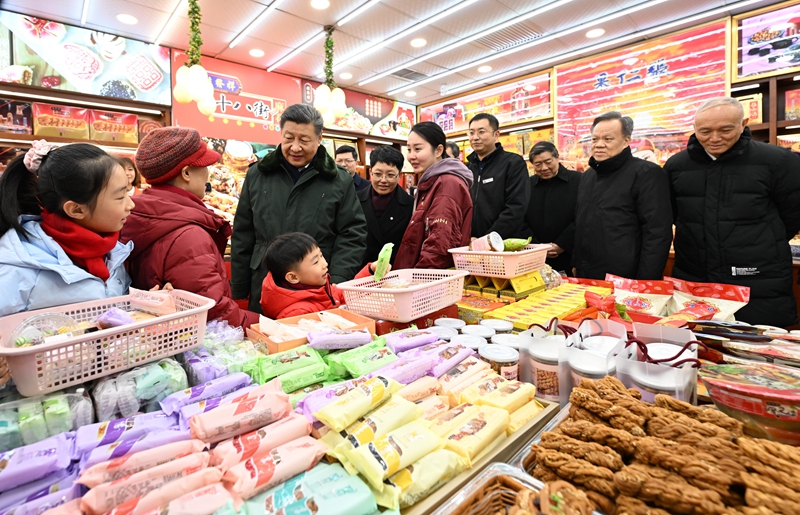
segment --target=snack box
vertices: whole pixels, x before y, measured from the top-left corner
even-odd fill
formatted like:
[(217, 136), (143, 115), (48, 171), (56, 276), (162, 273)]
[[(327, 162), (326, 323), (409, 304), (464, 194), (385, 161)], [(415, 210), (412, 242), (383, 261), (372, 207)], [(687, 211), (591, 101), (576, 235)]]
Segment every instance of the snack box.
[(464, 321), (468, 324), (477, 324), (483, 319), (485, 314), (489, 312), (509, 305), (512, 301), (508, 300), (494, 299), (489, 299), (482, 296), (470, 295), (465, 295), (456, 305), (458, 308), (458, 318)]
[[(274, 354), (295, 348), (308, 343), (307, 338), (302, 338), (281, 342), (275, 342), (268, 336), (260, 331), (259, 324), (253, 324), (246, 331), (247, 337), (255, 342), (261, 342), (266, 343), (269, 354)], [(371, 334), (376, 334), (376, 324), (374, 320), (351, 312), (345, 309), (337, 308), (326, 311), (338, 315), (356, 324), (352, 329), (361, 329), (365, 328), (369, 330)], [(316, 312), (307, 314), (278, 320), (280, 322), (289, 325), (296, 325), (301, 319), (321, 320)]]
[(0, 100), (0, 131), (21, 134), (32, 134), (32, 125), (33, 121), (31, 104), (26, 102), (21, 102), (9, 100)]
[(404, 323), (389, 321), (380, 320), (375, 323), (376, 333), (379, 336), (389, 333), (405, 329), (409, 327), (413, 324), (419, 329), (431, 327), (434, 325), (434, 321), (440, 318), (459, 318), (459, 309), (455, 304), (408, 322)]
[(41, 103), (33, 103), (33, 135), (48, 137), (61, 137), (77, 139), (89, 139), (90, 134), (89, 127), (89, 109)]
[(128, 114), (96, 110), (89, 110), (90, 130), (90, 139), (100, 141), (138, 143), (138, 116), (135, 114)]

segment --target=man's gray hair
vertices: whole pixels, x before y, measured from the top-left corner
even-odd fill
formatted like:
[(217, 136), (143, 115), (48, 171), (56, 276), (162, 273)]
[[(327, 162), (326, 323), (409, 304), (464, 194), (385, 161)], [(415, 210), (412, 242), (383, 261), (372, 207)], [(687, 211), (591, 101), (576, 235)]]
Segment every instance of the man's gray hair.
[(743, 106), (737, 99), (730, 97), (719, 97), (705, 101), (697, 110), (695, 116), (703, 111), (720, 106), (730, 106), (735, 108), (739, 116), (739, 121), (743, 120), (745, 115)]
[(591, 127), (591, 132), (593, 132), (594, 128), (600, 123), (604, 121), (619, 120), (622, 126), (622, 133), (623, 137), (631, 137), (634, 127), (634, 123), (631, 117), (621, 115), (621, 113), (617, 111), (609, 111), (595, 118)]
[(319, 136), (322, 134), (324, 123), (323, 118), (317, 109), (310, 105), (304, 104), (292, 104), (282, 113), (280, 121), (280, 128), (283, 128), (285, 122), (293, 122), (297, 124), (313, 124), (316, 135)]

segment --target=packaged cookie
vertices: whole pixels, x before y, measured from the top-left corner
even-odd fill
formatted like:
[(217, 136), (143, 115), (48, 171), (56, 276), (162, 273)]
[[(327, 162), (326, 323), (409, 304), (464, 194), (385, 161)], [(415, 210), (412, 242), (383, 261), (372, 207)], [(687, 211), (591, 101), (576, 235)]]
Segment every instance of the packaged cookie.
[(440, 415), (446, 412), (450, 409), (450, 402), (448, 397), (444, 396), (433, 395), (417, 401), (415, 403), (422, 411), (420, 418), (427, 420), (433, 420)]
[(364, 383), (345, 394), (341, 399), (325, 406), (313, 415), (329, 428), (335, 431), (341, 431), (376, 407), (402, 388), (400, 384), (393, 380), (378, 376), (368, 380)]
[(467, 460), (458, 454), (446, 449), (441, 449), (433, 452), (406, 468), (396, 473), (384, 481), (385, 486), (382, 492), (375, 496), (379, 505), (390, 509), (409, 508), (432, 493), (467, 468)]
[(536, 389), (533, 385), (519, 381), (507, 381), (494, 390), (486, 394), (474, 399), (474, 403), (481, 405), (487, 405), (506, 410), (510, 414), (525, 405), (534, 398)]
[(109, 444), (97, 447), (84, 455), (81, 460), (81, 470), (86, 470), (100, 463), (119, 459), (140, 452), (174, 443), (187, 441), (191, 439), (190, 431), (177, 428), (170, 428), (148, 432), (140, 436), (128, 438)]
[(0, 454), (0, 491), (5, 492), (20, 485), (39, 479), (59, 470), (69, 466), (73, 452), (74, 440), (66, 433), (62, 433), (33, 444), (11, 450)]
[(170, 415), (179, 411), (182, 407), (208, 399), (223, 396), (235, 391), (243, 387), (250, 385), (252, 381), (249, 375), (242, 373), (238, 373), (219, 378), (170, 395), (160, 402), (161, 407), (165, 414)]
[(466, 417), (459, 418), (459, 422), (444, 437), (446, 448), (461, 455), (467, 462), (468, 466), (472, 466), (473, 460), (500, 437), (505, 437), (510, 418), (509, 413), (505, 410), (488, 406), (480, 406), (478, 410)]
[(224, 515), (232, 515), (238, 513), (233, 507), (233, 499), (231, 495), (222, 483), (213, 483), (213, 484), (203, 487), (183, 495), (171, 501), (167, 504), (141, 514), (142, 515), (161, 515), (165, 514), (174, 515), (211, 515), (217, 513), (228, 505), (230, 508), (230, 512)]
[(441, 392), (442, 386), (435, 378), (429, 376), (425, 376), (407, 385), (397, 392), (397, 395), (404, 398), (409, 401), (414, 402)]
[(523, 427), (540, 413), (544, 408), (541, 403), (534, 399), (512, 413), (507, 430), (509, 436)]
[(460, 401), (463, 403), (468, 403), (477, 404), (477, 400), (489, 394), (508, 382), (499, 375), (493, 374), (471, 385), (460, 393)]
[(220, 482), (223, 474), (218, 468), (204, 468), (194, 473), (177, 480), (168, 483), (160, 487), (148, 491), (142, 496), (119, 505), (110, 511), (108, 515), (142, 515), (163, 506), (167, 506), (172, 501), (197, 490)]

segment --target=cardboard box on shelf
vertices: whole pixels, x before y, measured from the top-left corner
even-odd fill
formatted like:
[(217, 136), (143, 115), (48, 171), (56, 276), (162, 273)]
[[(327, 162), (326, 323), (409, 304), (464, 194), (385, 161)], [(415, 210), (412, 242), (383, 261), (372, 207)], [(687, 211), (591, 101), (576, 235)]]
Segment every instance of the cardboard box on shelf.
[(60, 137), (80, 139), (89, 139), (89, 109), (40, 103), (33, 103), (33, 129), (34, 135), (41, 136)]
[(89, 114), (90, 124), (90, 139), (100, 141), (138, 143), (138, 116), (135, 114), (127, 114), (108, 111), (90, 110)]
[(535, 271), (512, 279), (492, 278), (493, 285), (499, 292), (499, 297), (504, 297), (517, 300), (527, 297), (533, 294), (541, 292), (545, 290), (545, 283), (539, 271)]
[(420, 328), (433, 327), (435, 319), (444, 318), (458, 318), (459, 310), (455, 304), (447, 307), (406, 323), (379, 320), (375, 322), (375, 332), (378, 336), (408, 328), (413, 324)]
[(32, 134), (33, 130), (32, 108), (30, 103), (8, 100), (0, 100), (0, 131), (18, 134)]
[[(760, 93), (755, 93), (755, 94), (738, 97), (736, 98), (743, 106), (745, 118), (749, 118), (749, 124), (753, 125), (763, 123), (762, 106), (762, 99), (763, 95)], [(789, 105), (787, 101), (787, 110)]]

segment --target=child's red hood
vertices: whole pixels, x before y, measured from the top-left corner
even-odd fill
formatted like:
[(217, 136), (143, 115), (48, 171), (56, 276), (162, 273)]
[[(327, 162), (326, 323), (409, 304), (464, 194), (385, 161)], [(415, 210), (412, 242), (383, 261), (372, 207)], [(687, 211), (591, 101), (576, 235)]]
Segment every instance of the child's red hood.
[[(273, 319), (284, 318), (298, 312), (302, 310), (306, 313), (318, 311), (317, 306), (322, 305), (331, 305), (336, 308), (341, 302), (338, 298), (329, 280), (326, 285), (313, 289), (293, 290), (278, 285), (274, 282), (272, 274), (269, 272), (262, 285), (261, 306), (265, 316)], [(286, 315), (287, 310), (293, 314)]]

